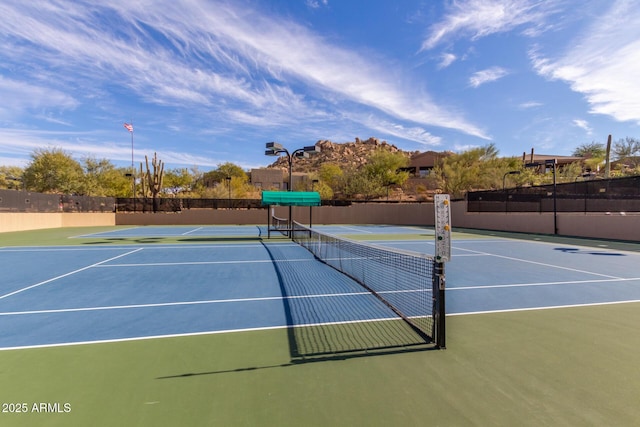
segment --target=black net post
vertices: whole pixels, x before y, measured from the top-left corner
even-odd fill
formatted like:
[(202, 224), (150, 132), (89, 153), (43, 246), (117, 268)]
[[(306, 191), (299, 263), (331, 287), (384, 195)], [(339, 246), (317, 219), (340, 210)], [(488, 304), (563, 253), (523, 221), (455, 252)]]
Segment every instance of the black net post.
[(435, 337), (435, 343), (438, 348), (445, 349), (446, 347), (446, 328), (445, 321), (446, 317), (445, 308), (445, 280), (444, 263), (434, 261), (433, 287), (434, 305), (434, 329), (433, 334)]

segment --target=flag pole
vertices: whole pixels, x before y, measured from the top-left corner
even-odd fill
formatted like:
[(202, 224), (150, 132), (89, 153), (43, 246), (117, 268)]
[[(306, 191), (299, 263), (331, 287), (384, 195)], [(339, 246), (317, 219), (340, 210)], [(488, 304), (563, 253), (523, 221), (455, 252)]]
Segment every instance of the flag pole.
[(135, 213), (136, 207), (136, 201), (135, 178), (134, 154), (134, 138), (133, 134), (134, 132), (133, 123), (132, 119), (130, 123), (124, 123), (124, 128), (131, 133), (131, 165), (132, 169), (131, 171), (132, 183), (132, 187), (133, 207)]
[(131, 120), (131, 132), (130, 130), (131, 138), (131, 156), (132, 178), (132, 192), (134, 200), (134, 212), (135, 210), (135, 201), (136, 197), (135, 182), (135, 172), (136, 172), (134, 164), (134, 139), (133, 120)]

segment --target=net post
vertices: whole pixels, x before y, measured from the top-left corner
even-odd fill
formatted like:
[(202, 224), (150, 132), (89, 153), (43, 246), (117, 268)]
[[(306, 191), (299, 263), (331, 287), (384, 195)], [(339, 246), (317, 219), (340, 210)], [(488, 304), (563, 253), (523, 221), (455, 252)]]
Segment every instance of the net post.
[(434, 194), (435, 225), (434, 229), (435, 245), (434, 273), (433, 277), (434, 313), (434, 327), (435, 343), (438, 348), (446, 348), (445, 319), (446, 315), (445, 310), (445, 272), (444, 263), (450, 260), (451, 256), (451, 221), (450, 198), (449, 194)]
[(434, 261), (433, 290), (433, 294), (435, 297), (435, 315), (434, 330), (436, 348), (446, 349), (446, 329), (445, 290), (445, 280), (444, 263), (440, 262)]
[(272, 206), (268, 205), (266, 210), (268, 219), (267, 224), (268, 239), (270, 239), (271, 229), (271, 207)]

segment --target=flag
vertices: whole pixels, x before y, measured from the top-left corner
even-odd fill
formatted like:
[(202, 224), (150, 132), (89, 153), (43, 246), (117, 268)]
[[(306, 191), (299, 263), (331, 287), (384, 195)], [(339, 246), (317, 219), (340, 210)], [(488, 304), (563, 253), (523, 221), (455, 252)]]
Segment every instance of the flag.
[(133, 126), (132, 124), (124, 123), (124, 128), (126, 128), (129, 132), (133, 132)]

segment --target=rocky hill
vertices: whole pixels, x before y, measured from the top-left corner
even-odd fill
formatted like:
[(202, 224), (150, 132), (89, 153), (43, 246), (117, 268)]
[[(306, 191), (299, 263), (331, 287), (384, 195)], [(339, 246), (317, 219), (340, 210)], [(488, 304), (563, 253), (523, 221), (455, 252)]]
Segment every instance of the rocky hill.
[[(370, 138), (363, 141), (356, 137), (355, 142), (335, 143), (328, 140), (320, 140), (315, 145), (319, 147), (321, 151), (306, 158), (296, 158), (293, 162), (293, 172), (306, 172), (317, 171), (322, 164), (330, 163), (339, 165), (344, 170), (359, 167), (367, 162), (367, 158), (374, 152), (379, 149), (403, 153), (409, 158), (416, 152), (408, 152), (398, 149), (396, 146), (380, 140), (376, 138)], [(280, 168), (284, 170), (288, 170), (288, 160), (286, 156), (280, 156), (278, 160), (269, 166), (269, 168)]]

